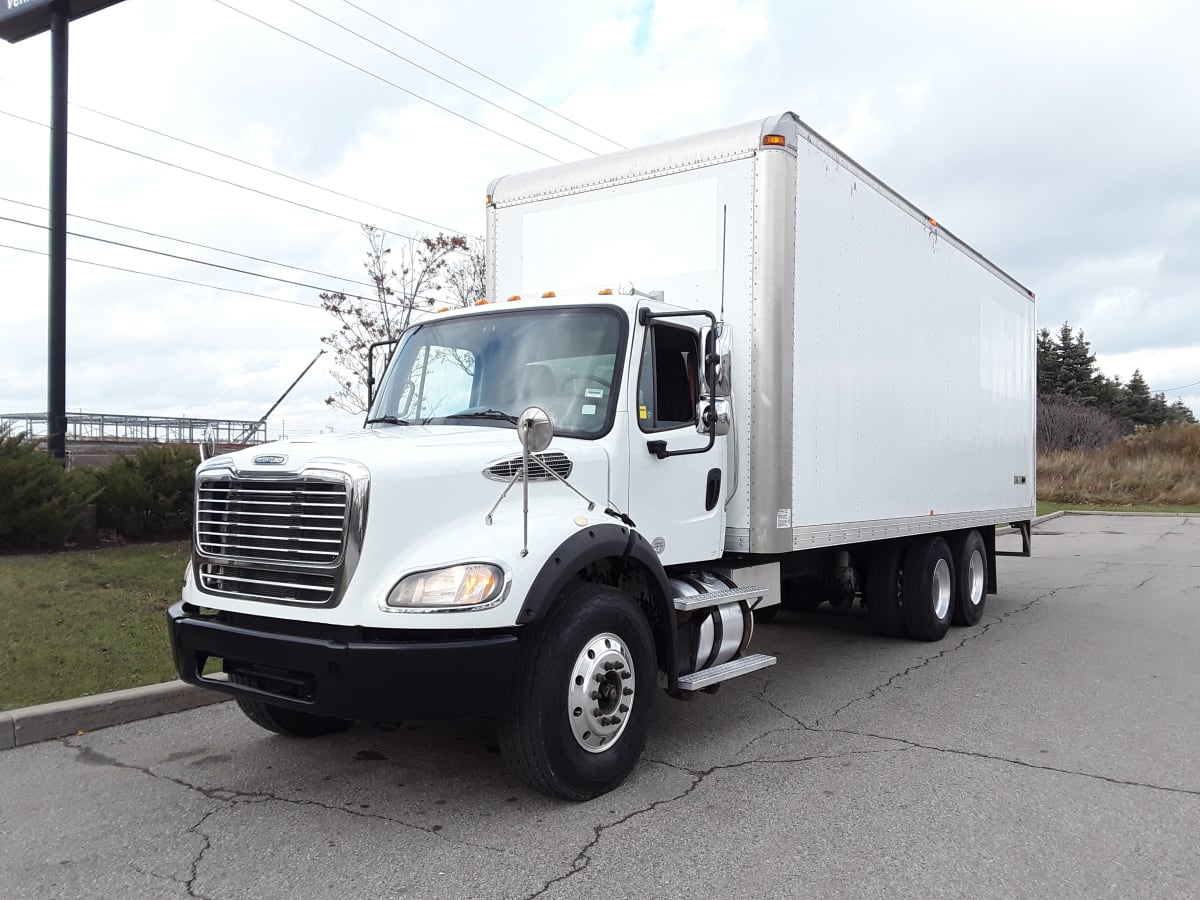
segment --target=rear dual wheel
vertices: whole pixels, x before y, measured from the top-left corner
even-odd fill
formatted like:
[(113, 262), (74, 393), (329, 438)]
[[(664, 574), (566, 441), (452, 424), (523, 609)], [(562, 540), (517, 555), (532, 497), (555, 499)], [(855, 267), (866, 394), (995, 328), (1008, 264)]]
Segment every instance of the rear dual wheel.
[(981, 618), (987, 590), (987, 551), (979, 531), (973, 530), (954, 534), (949, 541), (939, 536), (927, 535), (904, 541), (890, 541), (877, 545), (869, 560), (866, 602), (871, 619), (880, 633), (896, 637), (906, 635), (917, 640), (936, 641), (944, 637), (950, 624), (975, 625)]

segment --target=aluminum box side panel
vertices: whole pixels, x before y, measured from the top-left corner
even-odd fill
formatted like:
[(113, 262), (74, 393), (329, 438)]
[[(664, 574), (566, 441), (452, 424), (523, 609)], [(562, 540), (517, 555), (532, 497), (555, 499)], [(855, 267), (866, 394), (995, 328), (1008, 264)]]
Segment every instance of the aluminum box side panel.
[(912, 531), (948, 528), (943, 517), (992, 511), (996, 523), (1034, 506), (1033, 364), (1034, 304), (1027, 290), (958, 241), (945, 240), (938, 228), (920, 219), (886, 187), (828, 153), (820, 143), (799, 142), (796, 177), (795, 443), (791, 535), (802, 543), (815, 532), (846, 532), (853, 523), (873, 524), (864, 534), (897, 525)]

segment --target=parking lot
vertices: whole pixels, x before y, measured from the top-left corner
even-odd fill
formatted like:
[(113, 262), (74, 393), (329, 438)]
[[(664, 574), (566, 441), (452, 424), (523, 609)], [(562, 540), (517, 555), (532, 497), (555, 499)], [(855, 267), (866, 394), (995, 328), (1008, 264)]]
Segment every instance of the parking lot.
[(228, 703), (0, 753), (0, 893), (7, 897), (598, 897), (1196, 897), (1200, 885), (1200, 517), (1064, 516), (1035, 528), (1033, 559), (1001, 559), (999, 594), (990, 598), (983, 622), (932, 645), (876, 637), (860, 612), (786, 612), (757, 630), (754, 649), (777, 654), (779, 664), (686, 704), (661, 697), (643, 761), (623, 788), (586, 804), (568, 804), (530, 793), (505, 772), (488, 722), (406, 723), (390, 731), (365, 726), (307, 743), (273, 736), (253, 725)]

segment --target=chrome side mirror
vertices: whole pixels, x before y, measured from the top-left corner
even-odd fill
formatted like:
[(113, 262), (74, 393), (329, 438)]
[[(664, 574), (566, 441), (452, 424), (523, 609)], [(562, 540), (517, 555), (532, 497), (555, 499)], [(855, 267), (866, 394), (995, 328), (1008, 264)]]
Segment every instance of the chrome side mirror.
[(216, 432), (212, 424), (208, 424), (205, 428), (201, 442), (199, 446), (199, 451), (202, 462), (216, 455)]
[(697, 420), (696, 431), (701, 434), (709, 434), (709, 422), (715, 422), (715, 436), (723, 436), (728, 434), (731, 426), (730, 419), (730, 413), (731, 405), (728, 399), (720, 397), (713, 400), (703, 395), (697, 405)]
[(535, 406), (530, 406), (521, 412), (517, 420), (517, 427), (518, 437), (525, 453), (538, 453), (545, 449), (550, 443), (553, 437), (553, 423), (549, 414), (542, 408)]

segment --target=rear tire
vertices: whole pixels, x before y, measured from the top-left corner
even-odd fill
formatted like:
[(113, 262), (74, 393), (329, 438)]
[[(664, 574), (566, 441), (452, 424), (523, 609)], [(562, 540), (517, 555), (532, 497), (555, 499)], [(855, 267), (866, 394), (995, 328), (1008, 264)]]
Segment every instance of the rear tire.
[(953, 614), (953, 621), (955, 625), (972, 626), (978, 623), (982, 617), (987, 595), (987, 550), (979, 531), (972, 530), (951, 541), (955, 566), (955, 594)]
[(902, 565), (904, 546), (903, 541), (893, 540), (876, 545), (869, 556), (865, 598), (868, 614), (875, 628), (880, 634), (890, 637), (903, 637), (906, 632), (902, 614), (901, 591)]
[(632, 598), (606, 585), (581, 583), (569, 588), (547, 618), (536, 625), (521, 654), (510, 700), (499, 722), (499, 742), (506, 763), (517, 776), (536, 791), (571, 800), (586, 800), (607, 792), (621, 784), (638, 763), (648, 730), (658, 680), (653, 637), (645, 615)]
[[(236, 697), (236, 703), (241, 710), (252, 722), (269, 731), (292, 737), (311, 738), (347, 730), (353, 724), (351, 720), (333, 717), (320, 716), (290, 709), (243, 697)], [(233, 683), (248, 684), (249, 680), (237, 674), (231, 674), (230, 679)]]
[(931, 642), (941, 640), (947, 632), (953, 615), (954, 575), (954, 560), (948, 544), (943, 538), (930, 535), (912, 539), (905, 553), (903, 574), (901, 579), (902, 615), (907, 633), (911, 638)]

